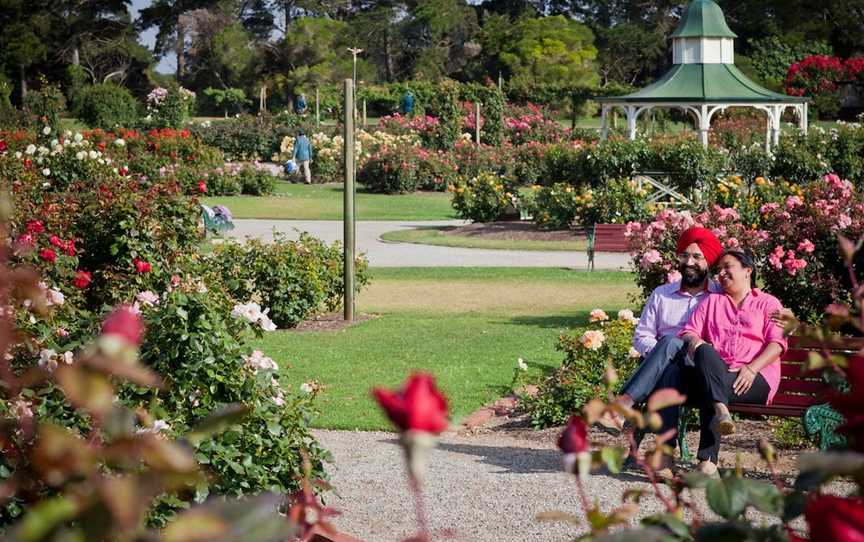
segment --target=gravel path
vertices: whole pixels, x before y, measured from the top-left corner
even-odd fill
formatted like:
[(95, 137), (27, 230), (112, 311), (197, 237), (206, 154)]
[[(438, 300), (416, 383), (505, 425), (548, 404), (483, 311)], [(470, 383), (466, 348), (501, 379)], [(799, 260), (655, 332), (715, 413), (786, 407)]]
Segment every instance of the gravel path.
[[(543, 541), (550, 542), (574, 540), (580, 532), (578, 528), (555, 522), (539, 522), (533, 518), (538, 512), (559, 510), (576, 513), (579, 508), (573, 478), (561, 471), (561, 456), (554, 444), (493, 433), (470, 435), (445, 433), (430, 458), (426, 488), (426, 498), (430, 527), (435, 539), (441, 539), (450, 531), (453, 539), (476, 542)], [(395, 434), (382, 432), (320, 431), (314, 432), (322, 445), (333, 453), (335, 463), (328, 466), (335, 492), (327, 500), (327, 504), (343, 512), (334, 522), (340, 530), (367, 542), (396, 541), (413, 534), (416, 525), (412, 498), (407, 486), (402, 453)], [(631, 474), (612, 475), (593, 475), (585, 481), (589, 498), (597, 499), (607, 511), (620, 503), (623, 490), (647, 486), (642, 477)], [(646, 514), (660, 510), (653, 499), (647, 497), (643, 510)]]
[[(371, 266), (396, 267), (412, 266), (421, 267), (548, 267), (587, 269), (587, 253), (574, 251), (530, 251), (475, 249), (388, 242), (379, 239), (384, 232), (427, 226), (465, 225), (465, 221), (451, 220), (447, 221), (364, 221), (356, 223), (356, 241), (358, 250), (365, 253)], [(274, 230), (287, 234), (289, 238), (297, 239), (301, 230), (327, 242), (341, 241), (343, 237), (343, 221), (314, 221), (235, 219), (236, 228), (229, 235), (238, 239), (253, 237), (268, 240), (272, 239)], [(598, 253), (595, 257), (595, 265), (598, 270), (629, 269), (629, 254)]]

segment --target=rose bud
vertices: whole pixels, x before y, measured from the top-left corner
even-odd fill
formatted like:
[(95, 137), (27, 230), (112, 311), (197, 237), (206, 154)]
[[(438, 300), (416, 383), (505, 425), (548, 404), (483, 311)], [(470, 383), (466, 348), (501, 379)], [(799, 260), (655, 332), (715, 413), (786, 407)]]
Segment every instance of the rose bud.
[(591, 461), (591, 457), (587, 432), (587, 426), (584, 420), (580, 417), (574, 415), (569, 418), (567, 426), (558, 439), (558, 446), (564, 454), (563, 459), (565, 471), (580, 476), (587, 475), (590, 471)]
[(207, 189), (207, 187), (206, 183), (202, 180), (197, 183), (197, 188), (199, 193), (206, 193)]
[(373, 389), (373, 395), (388, 417), (401, 431), (401, 443), (405, 452), (411, 479), (418, 483), (423, 479), (428, 452), (435, 444), (435, 436), (447, 428), (448, 424), (446, 399), (435, 386), (434, 376), (418, 373), (411, 376), (402, 390), (394, 391), (379, 388)]

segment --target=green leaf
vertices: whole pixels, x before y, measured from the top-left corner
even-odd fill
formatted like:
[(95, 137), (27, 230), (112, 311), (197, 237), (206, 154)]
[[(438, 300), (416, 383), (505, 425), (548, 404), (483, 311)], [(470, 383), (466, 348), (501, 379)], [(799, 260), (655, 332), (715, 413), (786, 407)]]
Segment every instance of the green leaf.
[(735, 477), (731, 477), (721, 480), (710, 480), (706, 487), (706, 497), (709, 505), (714, 512), (726, 519), (731, 520), (739, 516), (745, 510), (747, 503), (747, 492), (742, 479)]
[(775, 515), (780, 515), (783, 509), (783, 497), (779, 490), (774, 485), (753, 480), (744, 480), (744, 484), (748, 494), (749, 502), (760, 511)]
[(238, 403), (227, 405), (212, 413), (197, 424), (186, 436), (187, 440), (191, 443), (196, 446), (203, 440), (211, 436), (225, 431), (231, 427), (239, 423), (250, 414), (251, 410), (248, 406)]
[(74, 518), (78, 511), (77, 504), (72, 500), (64, 496), (45, 500), (31, 507), (27, 514), (15, 530), (15, 540), (22, 542), (37, 542), (44, 539), (59, 525)]
[(697, 471), (693, 471), (683, 475), (683, 481), (685, 486), (692, 489), (697, 489), (704, 488), (712, 479), (704, 473)]
[(628, 452), (626, 449), (614, 447), (604, 447), (601, 451), (601, 459), (611, 473), (619, 473), (627, 456)]
[(730, 522), (728, 523), (714, 523), (704, 525), (697, 530), (695, 538), (701, 542), (746, 542), (751, 540), (750, 536), (752, 528), (749, 525), (736, 522)]

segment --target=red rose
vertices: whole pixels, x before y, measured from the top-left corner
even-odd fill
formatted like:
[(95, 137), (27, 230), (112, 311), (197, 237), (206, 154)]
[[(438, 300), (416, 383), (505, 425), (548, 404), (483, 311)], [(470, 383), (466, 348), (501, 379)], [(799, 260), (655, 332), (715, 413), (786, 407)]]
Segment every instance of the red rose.
[(30, 233), (36, 234), (43, 233), (45, 229), (44, 225), (38, 220), (32, 220), (27, 222), (26, 226), (26, 230)]
[(15, 241), (15, 246), (17, 251), (22, 252), (28, 251), (35, 247), (35, 239), (32, 233), (26, 233), (17, 237)]
[(435, 385), (434, 377), (428, 374), (416, 373), (411, 376), (402, 390), (394, 391), (379, 388), (373, 389), (373, 395), (390, 420), (402, 431), (414, 430), (437, 434), (446, 429), (448, 425), (446, 400)]
[(133, 259), (133, 264), (135, 268), (137, 273), (141, 274), (150, 272), (152, 269), (149, 263), (138, 258)]
[(558, 439), (558, 447), (566, 454), (574, 454), (584, 452), (589, 450), (589, 442), (587, 436), (587, 426), (584, 420), (580, 417), (573, 415), (569, 419), (567, 426)]
[(805, 517), (810, 529), (810, 539), (814, 541), (827, 541), (864, 542), (864, 499), (857, 497), (844, 498), (825, 495), (813, 497), (809, 500), (805, 510)]
[(72, 284), (79, 289), (83, 289), (87, 287), (92, 281), (92, 275), (89, 271), (78, 270)]
[(103, 142), (99, 142), (97, 146), (100, 151), (104, 151), (105, 149), (105, 143)]
[(199, 193), (204, 193), (207, 191), (207, 187), (206, 183), (202, 180), (198, 182), (197, 186)]
[(23, 163), (25, 168), (30, 168), (30, 167), (32, 163), (30, 159), (25, 159)]
[(118, 336), (124, 339), (131, 344), (136, 345), (140, 345), (144, 330), (144, 326), (139, 314), (135, 313), (127, 306), (122, 306), (115, 309), (104, 321), (102, 327), (102, 334)]
[(118, 171), (120, 176), (126, 176), (128, 173), (128, 168), (124, 166), (124, 167), (119, 168), (119, 170)]
[(56, 254), (54, 250), (49, 248), (44, 248), (39, 251), (39, 257), (43, 260), (53, 263), (56, 261)]
[(63, 249), (65, 248), (65, 244), (63, 240), (61, 239), (56, 235), (52, 234), (49, 238), (49, 243), (53, 246), (58, 248)]
[(64, 250), (65, 252), (68, 256), (75, 256), (76, 252), (76, 248), (74, 239), (71, 239), (65, 242)]
[(6, 152), (8, 148), (8, 146), (5, 140), (0, 140), (0, 153)]

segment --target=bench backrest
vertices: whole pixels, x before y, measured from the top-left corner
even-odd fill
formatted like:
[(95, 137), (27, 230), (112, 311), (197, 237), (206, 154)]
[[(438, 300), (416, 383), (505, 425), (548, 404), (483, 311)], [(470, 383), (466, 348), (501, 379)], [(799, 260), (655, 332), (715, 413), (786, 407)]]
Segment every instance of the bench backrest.
[[(772, 404), (767, 406), (734, 404), (733, 411), (786, 416), (801, 416), (807, 408), (815, 404), (825, 403), (827, 394), (834, 389), (824, 381), (820, 370), (810, 371), (806, 369), (809, 356), (811, 352), (822, 350), (821, 346), (810, 340), (793, 336), (789, 338), (789, 347), (781, 359), (781, 382)], [(864, 345), (864, 339), (856, 338), (848, 338), (828, 350), (831, 354), (838, 354), (848, 358), (864, 361), (864, 357), (857, 354)]]
[(621, 224), (595, 224), (593, 232), (593, 250), (597, 252), (629, 252), (628, 242), (624, 234), (627, 225)]

